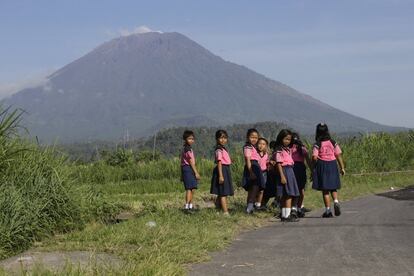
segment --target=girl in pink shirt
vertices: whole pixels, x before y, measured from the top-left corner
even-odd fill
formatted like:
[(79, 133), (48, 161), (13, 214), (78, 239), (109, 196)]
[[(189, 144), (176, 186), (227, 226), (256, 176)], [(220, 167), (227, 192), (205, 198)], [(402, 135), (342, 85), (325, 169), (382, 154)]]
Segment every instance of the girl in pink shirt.
[(276, 142), (277, 151), (276, 152), (276, 159), (278, 175), (277, 184), (277, 194), (282, 196), (282, 205), (281, 220), (287, 222), (293, 222), (298, 221), (298, 216), (291, 215), (292, 205), (292, 198), (298, 197), (300, 195), (293, 168), (294, 163), (290, 147), (292, 139), (292, 132), (286, 129), (280, 131), (277, 137)]
[(265, 187), (265, 184), (262, 175), (259, 163), (259, 154), (257, 150), (257, 144), (259, 137), (259, 132), (255, 129), (248, 129), (246, 137), (246, 143), (243, 149), (245, 164), (242, 181), (242, 187), (248, 192), (246, 213), (251, 214), (254, 210), (254, 205), (258, 192)]
[(262, 137), (258, 139), (257, 147), (259, 156), (259, 160), (258, 161), (261, 171), (261, 175), (263, 183), (264, 183), (257, 194), (256, 199), (255, 206), (254, 206), (256, 210), (263, 210), (266, 208), (262, 208), (261, 203), (263, 199), (264, 189), (265, 191), (267, 180), (267, 172), (269, 163), (268, 146), (268, 141), (264, 138)]
[(306, 211), (310, 211), (309, 209), (305, 209), (303, 204), (304, 198), (304, 193), (307, 180), (307, 174), (306, 169), (307, 171), (306, 165), (311, 169), (311, 163), (307, 149), (302, 142), (299, 137), (298, 133), (292, 133), (292, 138), (293, 136), (291, 148), (292, 154), (292, 158), (294, 162), (294, 166), (293, 168), (297, 182), (300, 193), (300, 197), (296, 199), (298, 200), (293, 205), (292, 209), (294, 209), (299, 217), (304, 217)]
[(194, 144), (195, 138), (194, 132), (189, 130), (185, 130), (183, 134), (184, 145), (181, 154), (180, 158), (181, 162), (181, 178), (184, 184), (184, 187), (186, 191), (185, 201), (186, 200), (185, 206), (185, 210), (193, 210), (193, 202), (194, 190), (198, 188), (198, 180), (201, 178), (197, 170), (195, 162), (195, 158), (192, 146)]
[(227, 144), (228, 138), (227, 132), (224, 130), (218, 130), (215, 135), (216, 140), (215, 159), (216, 166), (213, 171), (213, 176), (212, 176), (210, 193), (217, 195), (216, 202), (216, 206), (221, 208), (224, 215), (229, 215), (228, 210), (227, 200), (227, 196), (234, 196), (234, 191), (232, 181), (230, 166), (231, 164), (231, 159), (229, 154), (225, 146)]
[(338, 162), (340, 167), (340, 172), (343, 176), (345, 172), (342, 156), (341, 157), (342, 152), (338, 144), (334, 141), (331, 138), (327, 124), (322, 123), (317, 125), (315, 139), (316, 141), (313, 147), (312, 158), (314, 164), (313, 177), (313, 183), (312, 187), (317, 190), (322, 191), (325, 206), (325, 210), (323, 217), (328, 218), (333, 217), (330, 207), (330, 193), (334, 201), (334, 206), (335, 216), (339, 216), (341, 213), (337, 190), (340, 189), (341, 185), (338, 168)]

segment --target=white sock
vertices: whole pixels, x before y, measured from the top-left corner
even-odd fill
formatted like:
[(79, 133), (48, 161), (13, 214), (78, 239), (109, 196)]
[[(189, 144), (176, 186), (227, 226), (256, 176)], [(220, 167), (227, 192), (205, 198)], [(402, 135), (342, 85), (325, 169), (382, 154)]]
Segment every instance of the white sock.
[(185, 209), (189, 209), (189, 204), (187, 202), (185, 205)]
[(334, 203), (339, 203), (339, 201), (340, 200), (336, 199), (335, 198)]
[(252, 203), (248, 203), (247, 207), (247, 211), (249, 212), (253, 210), (254, 208), (254, 204)]
[(291, 212), (291, 208), (286, 208), (286, 218), (288, 218), (290, 216)]
[(301, 206), (301, 209), (305, 208), (304, 207), (303, 203)]
[(189, 207), (188, 205), (189, 209), (191, 209), (193, 208), (193, 204), (191, 203), (189, 203)]
[(282, 218), (286, 218), (286, 208), (285, 208), (280, 209), (283, 210), (281, 212), (281, 216)]
[(256, 202), (255, 205), (258, 209), (259, 208), (261, 207), (261, 203), (260, 202)]
[(330, 207), (326, 207), (326, 209), (325, 207), (326, 211), (325, 209), (326, 213), (332, 212), (331, 211)]

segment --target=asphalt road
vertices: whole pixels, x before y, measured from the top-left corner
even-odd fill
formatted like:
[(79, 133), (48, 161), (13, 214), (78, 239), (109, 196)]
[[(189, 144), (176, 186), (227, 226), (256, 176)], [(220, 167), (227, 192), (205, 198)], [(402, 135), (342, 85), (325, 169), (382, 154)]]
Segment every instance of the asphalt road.
[(297, 223), (286, 223), (276, 222), (270, 226), (242, 234), (225, 252), (213, 253), (211, 262), (193, 265), (190, 270), (190, 275), (360, 275), (414, 275), (414, 186), (405, 190), (378, 195), (374, 195), (342, 203), (342, 216), (325, 220), (321, 216), (322, 210), (308, 213), (306, 218)]

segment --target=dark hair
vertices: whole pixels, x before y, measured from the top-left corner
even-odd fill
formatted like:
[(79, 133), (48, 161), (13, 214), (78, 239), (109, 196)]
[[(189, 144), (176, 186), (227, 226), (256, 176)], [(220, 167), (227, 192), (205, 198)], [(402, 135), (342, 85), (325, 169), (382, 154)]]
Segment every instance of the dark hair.
[(185, 140), (191, 136), (195, 137), (193, 136), (195, 136), (193, 131), (189, 130), (185, 130), (183, 134), (183, 140)]
[(277, 141), (273, 140), (271, 142), (270, 140), (269, 147), (272, 151), (274, 151), (276, 150), (276, 142)]
[(315, 140), (318, 142), (327, 141), (325, 140), (330, 140), (331, 138), (328, 127), (325, 123), (319, 123), (316, 127), (316, 128)]
[(295, 132), (293, 132), (292, 135), (292, 140), (291, 144), (293, 145), (297, 145), (298, 146), (298, 150), (299, 154), (303, 156), (303, 148), (304, 144), (303, 143), (300, 139), (299, 134)]
[(290, 130), (286, 129), (282, 129), (279, 133), (276, 140), (276, 149), (280, 149), (284, 146), (283, 144), (283, 140), (286, 136), (291, 135), (292, 135), (292, 132)]
[(264, 141), (266, 144), (267, 146), (269, 144), (267, 139), (263, 138), (265, 137), (260, 137), (258, 140), (258, 144), (260, 141)]
[(249, 128), (246, 135), (246, 139), (248, 139), (252, 133), (256, 133), (259, 134), (258, 130), (254, 128), (250, 128), (250, 130)]
[(217, 140), (223, 136), (226, 136), (224, 137), (228, 138), (228, 135), (226, 131), (221, 129), (219, 130), (217, 130), (215, 134), (215, 139)]

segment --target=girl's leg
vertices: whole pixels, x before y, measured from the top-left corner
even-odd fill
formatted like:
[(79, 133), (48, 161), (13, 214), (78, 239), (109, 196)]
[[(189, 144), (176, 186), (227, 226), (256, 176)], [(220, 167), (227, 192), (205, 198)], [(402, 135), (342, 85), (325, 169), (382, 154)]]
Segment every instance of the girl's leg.
[(247, 205), (247, 207), (246, 212), (249, 213), (249, 214), (253, 212), (254, 208), (254, 204), (256, 196), (258, 190), (258, 186), (254, 185), (251, 185), (248, 192)]
[(334, 206), (335, 216), (340, 216), (341, 214), (341, 210), (338, 198), (338, 195), (337, 190), (332, 190), (331, 193), (331, 195), (334, 201)]
[(218, 196), (215, 198), (215, 207), (218, 209), (222, 208), (221, 207), (221, 198), (222, 197)]
[(288, 218), (290, 216), (292, 204), (292, 198), (289, 196), (283, 196), (282, 199), (282, 216), (280, 216), (284, 219)]
[(338, 201), (338, 195), (337, 190), (332, 190), (331, 193), (332, 198), (334, 201), (334, 202)]
[(323, 217), (329, 218), (333, 216), (330, 207), (330, 191), (324, 190), (322, 192), (325, 205), (325, 211), (323, 215)]
[(323, 190), (322, 193), (325, 206), (325, 208), (330, 208), (330, 198), (329, 191), (325, 190)]
[(288, 196), (286, 196), (285, 203), (285, 208), (291, 208), (292, 206), (292, 197)]
[(228, 213), (227, 198), (227, 196), (220, 196), (220, 202), (222, 209), (224, 213)]
[(185, 199), (186, 203), (185, 205), (185, 209), (189, 209), (190, 208), (189, 206), (192, 200), (192, 191), (189, 189), (186, 190)]
[(287, 207), (286, 198), (287, 197), (283, 196), (282, 197), (280, 201), (281, 209), (281, 214), (280, 216), (282, 220), (286, 218), (286, 205)]
[(254, 205), (259, 192), (259, 187), (257, 185), (253, 185), (252, 187), (252, 191), (250, 196), (249, 203), (252, 203), (254, 208)]
[(300, 194), (297, 205), (298, 208), (302, 208), (303, 203), (304, 199), (304, 189), (301, 189), (300, 192)]
[(259, 192), (259, 187), (256, 185), (252, 185), (251, 194), (249, 200), (250, 203), (254, 203)]
[(193, 207), (193, 200), (195, 192), (195, 189), (192, 189), (191, 192), (190, 200), (189, 205), (190, 209), (194, 208)]
[(264, 192), (264, 190), (259, 191), (257, 192), (256, 201), (256, 207), (261, 207), (262, 205), (263, 198)]
[(186, 199), (186, 204), (189, 204), (191, 202), (192, 198), (192, 191), (189, 189), (187, 189), (186, 192), (186, 197), (185, 201)]

